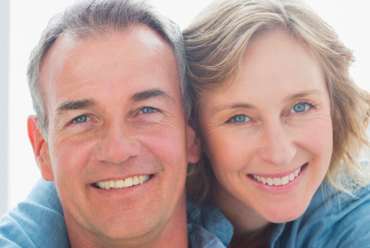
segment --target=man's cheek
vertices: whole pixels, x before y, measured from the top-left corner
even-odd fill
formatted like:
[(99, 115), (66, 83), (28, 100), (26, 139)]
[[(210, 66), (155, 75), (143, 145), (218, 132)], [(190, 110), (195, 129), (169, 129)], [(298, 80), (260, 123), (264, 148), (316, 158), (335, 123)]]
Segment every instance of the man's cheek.
[(170, 128), (166, 127), (168, 128), (157, 129), (145, 136), (145, 140), (143, 140), (145, 146), (153, 152), (156, 156), (164, 161), (174, 161), (180, 158), (182, 159), (187, 157), (183, 156), (186, 151), (186, 147), (185, 140), (184, 131), (180, 132), (179, 130), (175, 130), (175, 128)]
[(66, 139), (61, 142), (57, 143), (53, 148), (51, 156), (53, 158), (52, 162), (52, 166), (55, 172), (62, 175), (69, 177), (72, 175), (78, 175), (84, 168), (88, 166), (91, 156), (94, 145), (92, 142), (80, 141), (73, 141)]

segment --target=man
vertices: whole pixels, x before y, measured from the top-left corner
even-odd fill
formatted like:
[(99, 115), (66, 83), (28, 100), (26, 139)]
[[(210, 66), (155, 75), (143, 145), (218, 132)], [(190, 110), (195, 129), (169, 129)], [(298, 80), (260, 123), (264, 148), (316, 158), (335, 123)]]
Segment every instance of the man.
[[(29, 199), (3, 219), (0, 225), (0, 247), (64, 247), (70, 245), (76, 247), (188, 247), (186, 213), (185, 178), (188, 163), (195, 163), (199, 158), (200, 146), (194, 131), (186, 123), (190, 110), (188, 91), (185, 78), (185, 61), (181, 34), (175, 25), (157, 14), (147, 5), (140, 1), (87, 1), (76, 4), (51, 20), (31, 57), (28, 72), (28, 79), (36, 115), (28, 118), (28, 133), (42, 177), (47, 181), (54, 182), (63, 210), (68, 237), (64, 233), (64, 226), (56, 226), (52, 230), (43, 228), (43, 222), (64, 217), (44, 209), (58, 209), (58, 204), (43, 206), (41, 195), (37, 195), (38, 190), (54, 190), (44, 182), (37, 186)], [(37, 218), (40, 226), (34, 222)]]

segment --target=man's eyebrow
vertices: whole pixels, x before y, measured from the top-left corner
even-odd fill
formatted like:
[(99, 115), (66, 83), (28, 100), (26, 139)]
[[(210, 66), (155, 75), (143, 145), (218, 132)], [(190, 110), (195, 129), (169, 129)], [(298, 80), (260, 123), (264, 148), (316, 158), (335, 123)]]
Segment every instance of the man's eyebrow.
[(61, 103), (57, 109), (57, 114), (60, 114), (64, 112), (64, 111), (71, 110), (85, 109), (86, 108), (95, 105), (95, 103), (93, 100), (85, 99), (84, 100), (72, 101), (63, 102), (62, 105)]
[(163, 97), (168, 99), (174, 102), (174, 98), (164, 91), (159, 89), (149, 89), (151, 90), (147, 90), (140, 92), (137, 93), (132, 96), (131, 99), (136, 102), (141, 101), (143, 101), (152, 98), (159, 97)]

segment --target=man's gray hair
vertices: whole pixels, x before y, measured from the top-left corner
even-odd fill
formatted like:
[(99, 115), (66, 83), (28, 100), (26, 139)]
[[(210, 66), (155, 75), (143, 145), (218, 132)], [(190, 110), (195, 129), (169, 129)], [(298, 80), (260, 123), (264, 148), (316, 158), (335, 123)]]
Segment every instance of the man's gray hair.
[(33, 103), (33, 107), (37, 115), (39, 121), (39, 125), (45, 137), (47, 135), (48, 119), (42, 90), (40, 86), (40, 73), (43, 61), (47, 53), (57, 39), (62, 34), (67, 31), (73, 37), (82, 39), (101, 35), (111, 30), (123, 31), (133, 26), (142, 24), (147, 25), (163, 37), (173, 49), (176, 57), (183, 105), (185, 112), (186, 121), (189, 118), (191, 109), (191, 103), (189, 89), (185, 75), (185, 68), (186, 60), (182, 35), (179, 28), (175, 23), (156, 12), (153, 7), (144, 0), (84, 0), (76, 3), (52, 18), (44, 31), (38, 44), (31, 53), (27, 74), (30, 91)]

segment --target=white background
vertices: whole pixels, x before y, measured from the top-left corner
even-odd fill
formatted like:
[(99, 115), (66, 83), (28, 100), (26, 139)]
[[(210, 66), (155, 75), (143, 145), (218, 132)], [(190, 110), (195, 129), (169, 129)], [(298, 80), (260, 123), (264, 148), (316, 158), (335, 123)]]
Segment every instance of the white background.
[[(8, 208), (12, 208), (20, 201), (24, 199), (40, 176), (28, 139), (26, 126), (27, 116), (34, 113), (32, 107), (26, 79), (26, 69), (30, 52), (37, 42), (43, 30), (51, 16), (63, 10), (67, 5), (72, 4), (73, 0), (58, 1), (54, 0), (10, 0), (10, 37), (9, 92), (9, 118), (5, 117), (9, 125), (8, 159), (9, 167)], [(353, 65), (351, 73), (358, 85), (370, 91), (370, 32), (369, 28), (370, 22), (370, 16), (368, 10), (370, 5), (368, 0), (305, 0), (309, 5), (328, 23), (335, 29), (346, 46), (353, 50), (357, 60)], [(181, 29), (187, 26), (199, 11), (205, 7), (212, 0), (153, 0), (153, 2), (163, 14), (169, 17), (180, 25)], [(1, 167), (6, 162), (0, 157)], [(0, 9), (4, 5), (0, 1)], [(0, 204), (5, 201), (0, 198)]]

